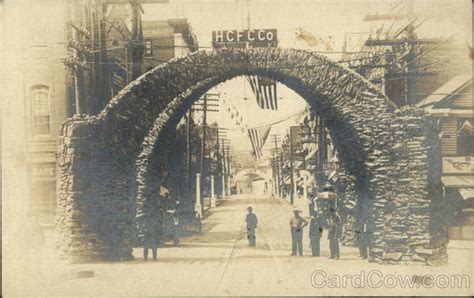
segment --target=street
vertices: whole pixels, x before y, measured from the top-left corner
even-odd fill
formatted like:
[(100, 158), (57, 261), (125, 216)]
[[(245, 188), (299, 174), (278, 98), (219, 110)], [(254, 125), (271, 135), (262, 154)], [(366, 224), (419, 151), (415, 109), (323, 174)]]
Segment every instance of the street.
[[(343, 285), (331, 289), (329, 285), (317, 288), (311, 282), (313, 271), (322, 270), (327, 274), (354, 275), (375, 270), (384, 274), (405, 274), (411, 276), (417, 276), (454, 273), (472, 274), (472, 270), (466, 260), (472, 260), (473, 254), (472, 249), (459, 248), (450, 260), (450, 264), (442, 267), (383, 265), (374, 264), (358, 259), (357, 248), (341, 247), (341, 257), (339, 261), (328, 259), (329, 253), (327, 235), (325, 230), (321, 243), (322, 257), (310, 257), (309, 241), (306, 227), (303, 240), (304, 256), (291, 257), (291, 240), (288, 224), (292, 214), (292, 206), (281, 199), (255, 198), (248, 196), (235, 196), (224, 199), (218, 207), (208, 211), (203, 221), (203, 233), (182, 238), (180, 247), (169, 247), (159, 248), (157, 261), (143, 261), (142, 249), (135, 249), (134, 254), (136, 259), (130, 262), (116, 263), (97, 263), (66, 265), (66, 271), (47, 283), (43, 295), (87, 295), (92, 294), (100, 296), (201, 295), (337, 295), (345, 293), (358, 294), (365, 294), (367, 289)], [(257, 247), (248, 247), (245, 231), (245, 217), (247, 206), (252, 206), (259, 221), (257, 232)], [(379, 286), (370, 290), (380, 294), (404, 294), (404, 290), (398, 287), (390, 288)], [(441, 289), (434, 287), (432, 293), (448, 293), (452, 291), (459, 293), (470, 290), (454, 288)], [(426, 293), (427, 289), (418, 285), (413, 289), (406, 288), (406, 293)]]

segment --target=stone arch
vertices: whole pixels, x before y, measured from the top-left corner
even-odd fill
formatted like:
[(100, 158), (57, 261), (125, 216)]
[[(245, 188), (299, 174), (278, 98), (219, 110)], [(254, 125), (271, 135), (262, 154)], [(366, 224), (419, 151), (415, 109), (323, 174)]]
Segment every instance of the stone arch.
[[(356, 73), (317, 54), (291, 49), (262, 49), (240, 50), (223, 49), (215, 52), (198, 52), (159, 66), (138, 78), (119, 93), (97, 117), (76, 117), (65, 122), (61, 130), (59, 141), (59, 179), (58, 222), (62, 251), (75, 260), (107, 259), (118, 260), (130, 258), (135, 225), (135, 209), (145, 211), (146, 197), (155, 191), (147, 169), (158, 147), (165, 145), (165, 135), (199, 96), (219, 83), (241, 75), (260, 75), (274, 79), (286, 85), (304, 98), (322, 117), (330, 131), (344, 169), (357, 178), (356, 184), (367, 191), (360, 200), (374, 226), (373, 256), (375, 261), (424, 261), (445, 254), (445, 245), (430, 228), (431, 206), (434, 199), (433, 185), (439, 185), (438, 163), (429, 163), (429, 156), (436, 156), (437, 144), (430, 143), (430, 123), (421, 111), (413, 108), (400, 111), (375, 87)], [(137, 195), (143, 199), (134, 203)], [(430, 166), (437, 171), (428, 172)]]

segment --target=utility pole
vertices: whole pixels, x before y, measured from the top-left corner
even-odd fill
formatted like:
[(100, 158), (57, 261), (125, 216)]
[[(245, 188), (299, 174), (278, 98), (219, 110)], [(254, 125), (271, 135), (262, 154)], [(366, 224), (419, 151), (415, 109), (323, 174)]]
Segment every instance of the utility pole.
[[(393, 14), (373, 15), (368, 15), (363, 19), (368, 22), (379, 21), (396, 21), (406, 19), (410, 22), (391, 37), (387, 37), (383, 39), (377, 37), (376, 39), (369, 38), (365, 43), (365, 47), (376, 48), (392, 48), (394, 58), (389, 62), (371, 65), (367, 68), (385, 68), (384, 78), (386, 81), (393, 80), (401, 80), (403, 85), (402, 92), (396, 92), (398, 85), (390, 85), (385, 83), (386, 94), (393, 100), (401, 104), (413, 105), (416, 103), (415, 92), (415, 85), (416, 77), (423, 76), (431, 76), (436, 75), (435, 72), (425, 71), (417, 71), (417, 66), (415, 62), (419, 56), (425, 55), (422, 53), (418, 55), (420, 46), (432, 44), (436, 46), (450, 42), (449, 41), (436, 38), (418, 38), (415, 33), (416, 28), (422, 25), (426, 19), (416, 24), (417, 17), (413, 12), (414, 0), (408, 0), (407, 7), (408, 12), (404, 14), (397, 13)], [(394, 66), (401, 64), (401, 69)]]
[(280, 171), (278, 163), (279, 150), (278, 149), (278, 135), (273, 135), (273, 141), (275, 146), (274, 151), (275, 149), (275, 162), (276, 178), (277, 182), (276, 180), (277, 193), (280, 197), (281, 195), (281, 185), (282, 183), (279, 176), (282, 175), (282, 170), (280, 175), (280, 172)]
[[(202, 136), (201, 145), (200, 157), (199, 164), (199, 172), (201, 175), (201, 181), (206, 181), (206, 175), (207, 170), (205, 166), (206, 150), (207, 134), (207, 112), (216, 112), (220, 111), (216, 108), (220, 105), (218, 103), (220, 95), (219, 93), (215, 94), (207, 93), (201, 99), (194, 103), (190, 110), (193, 111), (199, 111), (203, 112)], [(205, 189), (205, 187), (201, 187), (201, 191)], [(202, 201), (204, 198), (202, 195), (201, 197)]]
[(278, 169), (277, 158), (278, 158), (276, 154), (277, 154), (273, 149), (272, 151), (272, 157), (271, 162), (272, 168), (273, 186), (273, 193), (277, 195), (278, 195), (279, 184), (278, 181), (279, 180), (278, 173)]
[(227, 185), (229, 196), (230, 194), (230, 178), (231, 168), (230, 151), (230, 147), (228, 144), (227, 149)]
[(282, 189), (285, 184), (284, 167), (284, 155), (283, 150), (280, 150), (280, 160), (279, 158), (280, 164), (280, 173), (281, 179), (280, 190), (280, 194), (283, 198), (283, 189)]
[(293, 155), (294, 155), (293, 150), (293, 131), (291, 127), (290, 128), (290, 138), (289, 136), (290, 142), (289, 141), (290, 151), (290, 202), (293, 206), (294, 202), (294, 178)]
[(191, 111), (198, 111), (203, 112), (202, 138), (201, 142), (200, 163), (199, 170), (202, 175), (205, 169), (204, 167), (205, 151), (207, 135), (207, 112), (218, 112), (220, 93), (207, 93), (191, 107)]
[[(225, 140), (226, 142), (225, 136), (226, 138), (226, 131), (218, 128), (217, 135), (217, 144), (216, 149), (217, 152), (218, 164), (216, 176), (218, 177), (218, 183), (221, 196), (223, 199), (225, 192), (225, 166), (224, 145)], [(222, 150), (221, 152), (221, 148), (222, 146)]]
[(222, 151), (222, 158), (223, 168), (222, 173), (224, 177), (224, 193), (227, 193), (225, 194), (230, 195), (229, 188), (229, 166), (228, 157), (226, 152), (226, 148), (229, 147), (229, 143), (230, 144), (228, 140), (225, 139), (221, 141)]
[(225, 150), (225, 146), (224, 142), (221, 143), (222, 149), (222, 156), (223, 166), (222, 170), (223, 180), (223, 194), (227, 194), (226, 188), (227, 186), (227, 174), (226, 170), (227, 166), (226, 163)]
[(130, 45), (131, 67), (131, 80), (133, 80), (140, 76), (142, 72), (143, 52), (144, 47), (143, 44), (143, 35), (141, 15), (144, 11), (139, 1), (137, 0), (129, 0), (132, 10), (132, 36)]
[[(74, 48), (73, 51), (73, 55), (74, 65), (72, 66), (74, 78), (75, 102), (75, 114), (81, 114), (84, 112), (81, 106), (83, 101), (84, 79), (83, 67), (81, 63), (81, 56), (78, 49)], [(72, 31), (72, 36), (73, 42), (79, 44), (80, 42), (78, 38), (78, 33), (74, 28)]]
[(199, 171), (203, 176), (204, 167), (205, 147), (206, 139), (207, 119), (207, 95), (206, 93), (203, 97), (203, 115), (202, 134), (200, 158), (200, 164)]
[(217, 164), (214, 176), (215, 176), (217, 182), (217, 186), (216, 188), (218, 195), (220, 192), (220, 187), (221, 183), (219, 183), (220, 181), (221, 175), (221, 165), (220, 146), (220, 132), (219, 127), (216, 127), (217, 131), (216, 140), (216, 146), (215, 151), (216, 149)]
[(189, 108), (186, 118), (186, 157), (185, 176), (186, 180), (187, 184), (188, 184), (190, 176), (190, 172), (191, 154), (191, 142), (190, 138), (191, 122), (192, 111)]
[(327, 158), (327, 140), (326, 131), (322, 120), (321, 117), (317, 116), (318, 130), (318, 169), (317, 167), (318, 173), (318, 186), (322, 186), (326, 181), (326, 179), (324, 171), (324, 165), (326, 164)]
[(87, 108), (86, 101), (85, 103), (86, 98), (84, 93), (85, 89), (84, 74), (84, 69), (86, 65), (87, 59), (86, 59), (90, 52), (84, 44), (89, 45), (91, 37), (91, 32), (89, 32), (85, 29), (76, 25), (81, 17), (82, 13), (76, 3), (72, 3), (72, 17), (68, 24), (72, 29), (72, 39), (68, 45), (72, 50), (72, 57), (65, 59), (64, 63), (71, 69), (73, 76), (74, 84), (75, 106), (75, 111), (70, 111), (74, 114), (87, 114), (86, 106)]

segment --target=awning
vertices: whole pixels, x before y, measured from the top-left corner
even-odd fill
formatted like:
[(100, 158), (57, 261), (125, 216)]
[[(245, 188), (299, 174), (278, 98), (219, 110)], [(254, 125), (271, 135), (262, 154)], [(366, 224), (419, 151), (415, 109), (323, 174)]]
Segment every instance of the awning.
[(458, 191), (463, 199), (463, 200), (474, 199), (474, 188), (459, 188)]
[(444, 176), (441, 178), (443, 183), (445, 187), (464, 188), (470, 188), (474, 187), (474, 176), (470, 176), (466, 175), (467, 176)]

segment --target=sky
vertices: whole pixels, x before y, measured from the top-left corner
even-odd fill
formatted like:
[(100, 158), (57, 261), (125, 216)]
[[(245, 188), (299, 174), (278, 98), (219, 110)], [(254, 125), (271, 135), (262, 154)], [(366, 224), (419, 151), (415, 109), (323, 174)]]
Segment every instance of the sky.
[[(334, 42), (333, 50), (337, 52), (342, 50), (346, 33), (369, 32), (382, 24), (374, 22), (364, 22), (363, 18), (368, 14), (396, 12), (401, 9), (407, 10), (408, 0), (353, 0), (349, 1), (339, 0), (228, 0), (170, 0), (170, 4), (145, 4), (143, 20), (155, 20), (177, 18), (187, 18), (203, 50), (210, 50), (213, 30), (227, 30), (246, 29), (248, 22), (251, 29), (277, 29), (279, 42), (279, 47), (306, 49), (324, 51), (324, 48), (309, 48), (307, 44), (296, 39), (295, 32), (299, 27), (317, 37), (327, 38), (329, 35)], [(226, 100), (226, 105), (220, 100), (220, 113), (209, 113), (209, 122), (217, 121), (221, 127), (229, 128), (227, 135), (236, 151), (250, 151), (251, 147), (246, 132), (242, 133), (226, 110), (230, 102), (238, 109), (248, 127), (253, 127), (273, 123), (281, 119), (290, 118), (287, 122), (272, 126), (270, 134), (284, 134), (290, 125), (296, 125), (300, 118), (295, 116), (305, 109), (306, 105), (305, 101), (292, 91), (282, 85), (278, 85), (279, 111), (268, 111), (259, 109), (251, 92), (250, 87), (244, 78), (237, 78), (215, 87), (211, 92), (221, 94), (221, 98)], [(455, 33), (457, 42), (467, 42), (471, 44), (471, 2), (467, 0), (437, 0), (433, 1), (413, 0), (413, 13), (421, 18), (428, 17), (427, 21), (417, 30), (419, 37), (447, 37)], [(335, 60), (341, 58), (339, 53), (324, 54)], [(352, 35), (351, 43), (357, 47), (358, 35)], [(263, 150), (268, 150), (272, 145), (268, 141)]]

